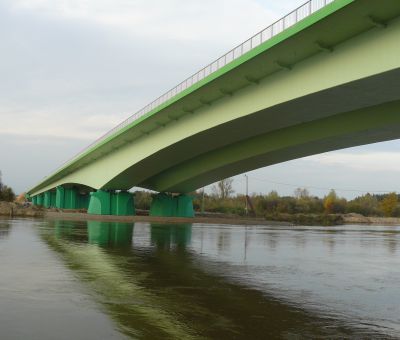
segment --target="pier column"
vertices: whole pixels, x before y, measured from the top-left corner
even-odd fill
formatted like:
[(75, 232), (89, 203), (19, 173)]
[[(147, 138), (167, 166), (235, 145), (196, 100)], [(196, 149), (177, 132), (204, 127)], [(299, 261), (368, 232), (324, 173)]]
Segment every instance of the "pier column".
[(55, 208), (56, 206), (56, 190), (52, 190), (50, 193), (50, 207)]
[(51, 193), (50, 191), (46, 191), (44, 194), (43, 206), (46, 208), (50, 208), (51, 204)]
[(77, 209), (78, 207), (78, 192), (77, 188), (71, 187), (69, 188), (65, 188), (65, 209)]
[(78, 208), (83, 209), (88, 209), (89, 205), (90, 195), (89, 193), (78, 194)]
[(32, 197), (31, 196), (32, 203), (33, 205), (37, 205), (37, 195)]
[(89, 202), (88, 211), (89, 214), (102, 215), (110, 215), (111, 213), (111, 193), (107, 191), (99, 190), (98, 191), (90, 193), (90, 198)]
[(183, 194), (178, 196), (172, 196), (171, 194), (163, 193), (158, 194), (154, 195), (152, 201), (150, 209), (150, 216), (169, 217), (194, 217), (193, 200), (192, 196)]
[(38, 206), (43, 206), (44, 197), (43, 193), (39, 194), (37, 196), (37, 202), (36, 202)]
[(60, 186), (59, 185), (56, 189), (56, 202), (55, 204), (56, 208), (63, 209), (65, 206), (65, 191), (64, 187)]
[(88, 214), (105, 215), (132, 216), (135, 215), (134, 206), (134, 201), (133, 194), (125, 191), (117, 192), (111, 192), (102, 190), (98, 190), (98, 191), (90, 193), (90, 197), (88, 210)]
[(116, 192), (111, 194), (111, 213), (112, 215), (123, 216), (131, 216), (135, 215), (134, 206), (134, 196), (133, 194), (126, 191), (119, 191), (121, 192)]

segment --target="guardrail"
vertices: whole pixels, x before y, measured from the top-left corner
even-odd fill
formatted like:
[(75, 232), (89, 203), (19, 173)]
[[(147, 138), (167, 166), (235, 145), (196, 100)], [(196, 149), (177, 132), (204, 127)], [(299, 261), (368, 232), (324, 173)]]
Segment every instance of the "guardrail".
[(87, 150), (105, 139), (117, 131), (146, 114), (167, 101), (188, 88), (251, 50), (261, 44), (307, 17), (318, 10), (335, 1), (336, 0), (310, 0), (304, 4), (256, 34), (241, 44), (237, 46), (196, 73), (186, 79), (179, 84), (156, 99), (93, 142), (72, 158), (65, 162), (61, 167), (74, 159)]

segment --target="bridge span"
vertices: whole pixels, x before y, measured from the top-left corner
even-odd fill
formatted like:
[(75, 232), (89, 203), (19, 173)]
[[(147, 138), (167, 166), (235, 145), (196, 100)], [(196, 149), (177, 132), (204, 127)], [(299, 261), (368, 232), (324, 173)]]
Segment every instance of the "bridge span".
[(311, 0), (198, 72), (156, 100), (96, 141), (34, 187), (27, 192), (35, 204), (69, 209), (88, 208), (88, 213), (125, 215), (134, 214), (132, 194), (127, 191), (135, 186), (161, 192), (153, 198), (151, 214), (161, 216), (193, 216), (191, 197), (186, 194), (198, 188), (224, 178), (269, 165), (301, 157), (338, 149), (400, 138), (400, 0)]

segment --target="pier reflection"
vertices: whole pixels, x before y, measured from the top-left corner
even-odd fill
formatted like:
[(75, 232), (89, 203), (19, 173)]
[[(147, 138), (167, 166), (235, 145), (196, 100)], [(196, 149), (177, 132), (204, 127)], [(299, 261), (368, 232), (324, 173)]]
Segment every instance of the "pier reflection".
[(133, 232), (134, 224), (130, 223), (109, 222), (93, 221), (87, 221), (88, 241), (89, 244), (96, 244), (100, 246), (107, 247), (105, 246), (114, 247), (130, 247), (132, 243)]
[(159, 249), (184, 249), (191, 243), (192, 231), (192, 224), (176, 224), (172, 225), (158, 224), (151, 224), (150, 227), (151, 240), (151, 244), (155, 245)]

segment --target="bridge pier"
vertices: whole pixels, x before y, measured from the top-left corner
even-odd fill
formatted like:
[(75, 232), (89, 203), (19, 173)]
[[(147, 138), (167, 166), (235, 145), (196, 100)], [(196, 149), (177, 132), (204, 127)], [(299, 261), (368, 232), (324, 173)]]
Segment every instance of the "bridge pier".
[(42, 192), (40, 195), (39, 193), (36, 197), (36, 205), (41, 206), (43, 206), (44, 196)]
[(46, 208), (50, 208), (51, 206), (51, 193), (50, 191), (46, 191), (45, 193), (44, 191), (44, 195), (43, 206)]
[(152, 201), (150, 209), (150, 216), (169, 217), (194, 217), (193, 201), (193, 197), (189, 195), (182, 194), (178, 196), (174, 196), (170, 194), (164, 193), (160, 193), (155, 195), (154, 194)]
[(90, 193), (90, 197), (88, 211), (89, 214), (102, 215), (107, 215), (128, 216), (135, 215), (134, 206), (134, 199), (133, 194), (126, 191), (115, 192), (111, 191), (98, 190), (98, 191)]
[(80, 193), (78, 188), (74, 187), (67, 187), (59, 186), (54, 193), (52, 191), (52, 202), (54, 202), (54, 206), (60, 209), (87, 209), (89, 204), (89, 194), (85, 193)]

